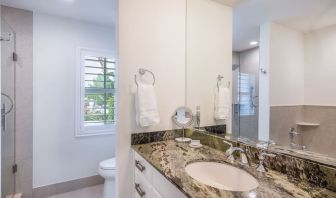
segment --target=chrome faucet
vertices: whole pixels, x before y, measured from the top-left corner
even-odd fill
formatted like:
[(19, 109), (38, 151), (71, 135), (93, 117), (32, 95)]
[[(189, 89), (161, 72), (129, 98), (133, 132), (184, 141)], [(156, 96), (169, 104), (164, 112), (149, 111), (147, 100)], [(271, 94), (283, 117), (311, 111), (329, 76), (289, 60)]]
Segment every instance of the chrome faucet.
[(230, 162), (234, 162), (235, 158), (234, 159), (233, 153), (237, 151), (240, 152), (241, 162), (241, 164), (246, 165), (247, 165), (251, 166), (246, 154), (246, 151), (241, 148), (237, 147), (233, 147), (233, 144), (224, 140), (222, 141), (230, 146), (229, 149), (227, 149), (225, 153), (228, 158)]
[(262, 172), (266, 172), (266, 170), (264, 166), (264, 162), (265, 156), (271, 157), (275, 157), (277, 155), (273, 154), (269, 154), (264, 152), (261, 152), (258, 157), (259, 159), (259, 164), (257, 168), (257, 171)]

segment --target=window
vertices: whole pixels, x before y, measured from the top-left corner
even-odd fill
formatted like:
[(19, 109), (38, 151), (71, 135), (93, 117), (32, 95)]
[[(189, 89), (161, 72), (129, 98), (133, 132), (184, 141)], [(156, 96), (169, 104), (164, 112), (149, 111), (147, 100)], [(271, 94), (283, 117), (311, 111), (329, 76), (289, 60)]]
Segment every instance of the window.
[(254, 99), (255, 93), (255, 88), (254, 90), (255, 84), (255, 79), (254, 75), (246, 73), (239, 73), (239, 94), (240, 114), (241, 116), (245, 116), (254, 115), (255, 113)]
[(77, 81), (79, 82), (77, 88), (78, 88), (77, 95), (77, 125), (76, 136), (82, 136), (106, 134), (114, 133), (115, 129), (116, 113), (115, 109), (116, 103), (115, 86), (116, 88), (116, 66), (115, 61), (112, 57), (111, 52), (100, 51), (96, 50), (80, 49), (79, 54), (80, 64), (78, 64), (78, 76)]

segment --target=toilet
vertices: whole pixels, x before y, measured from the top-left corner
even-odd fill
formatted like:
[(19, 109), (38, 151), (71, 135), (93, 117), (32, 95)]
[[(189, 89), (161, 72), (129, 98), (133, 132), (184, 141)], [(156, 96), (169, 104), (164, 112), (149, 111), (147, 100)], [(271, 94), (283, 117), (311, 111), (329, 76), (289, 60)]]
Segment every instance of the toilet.
[(104, 178), (104, 187), (103, 198), (115, 198), (115, 183), (116, 167), (115, 158), (111, 158), (103, 161), (99, 163), (98, 172), (100, 176)]

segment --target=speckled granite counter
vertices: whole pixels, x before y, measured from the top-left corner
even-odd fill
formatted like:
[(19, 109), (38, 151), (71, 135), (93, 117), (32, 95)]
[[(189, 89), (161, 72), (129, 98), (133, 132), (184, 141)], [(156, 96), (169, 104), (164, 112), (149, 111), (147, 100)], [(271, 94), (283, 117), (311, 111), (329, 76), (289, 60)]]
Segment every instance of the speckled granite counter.
[(213, 161), (225, 163), (229, 163), (223, 152), (206, 146), (198, 149), (190, 148), (186, 143), (178, 143), (173, 140), (169, 140), (165, 141), (137, 145), (131, 147), (151, 164), (170, 181), (175, 185), (189, 197), (194, 198), (216, 198), (220, 197), (229, 198), (251, 197), (268, 198), (284, 198), (288, 197), (305, 198), (315, 197), (318, 198), (322, 197), (327, 198), (336, 198), (336, 193), (320, 187), (314, 186), (305, 182), (294, 182), (288, 181), (286, 175), (273, 171), (268, 171), (266, 174), (262, 174), (256, 171), (254, 167), (250, 168), (241, 166), (236, 163), (234, 165), (244, 169), (258, 179), (260, 186), (255, 190), (248, 192), (234, 192), (217, 189), (203, 184), (190, 177), (185, 171), (185, 166), (189, 163), (197, 161)]

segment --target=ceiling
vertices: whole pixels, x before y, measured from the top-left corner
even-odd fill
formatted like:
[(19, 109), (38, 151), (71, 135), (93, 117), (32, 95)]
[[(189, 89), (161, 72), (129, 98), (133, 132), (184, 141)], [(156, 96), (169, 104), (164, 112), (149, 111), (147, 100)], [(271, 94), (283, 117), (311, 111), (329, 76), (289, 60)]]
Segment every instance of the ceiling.
[(253, 40), (259, 40), (259, 25), (268, 22), (276, 22), (297, 30), (303, 32), (308, 32), (312, 30), (321, 28), (336, 24), (336, 0), (244, 0), (234, 7), (233, 34), (233, 51), (242, 51), (254, 47), (249, 45), (249, 42)]
[(99, 24), (106, 25), (114, 25), (116, 16), (116, 11), (115, 0), (1, 0), (1, 4), (13, 7), (34, 11), (44, 13), (65, 17), (76, 19)]
[[(254, 47), (249, 45), (250, 41), (259, 40), (259, 25), (265, 23), (273, 21), (304, 32), (328, 26), (336, 23), (336, 0), (214, 0), (229, 5), (234, 5), (233, 26), (233, 51), (242, 51)], [(71, 18), (104, 25), (114, 25), (116, 17), (116, 0), (1, 0), (1, 4), (9, 6), (28, 10)]]

